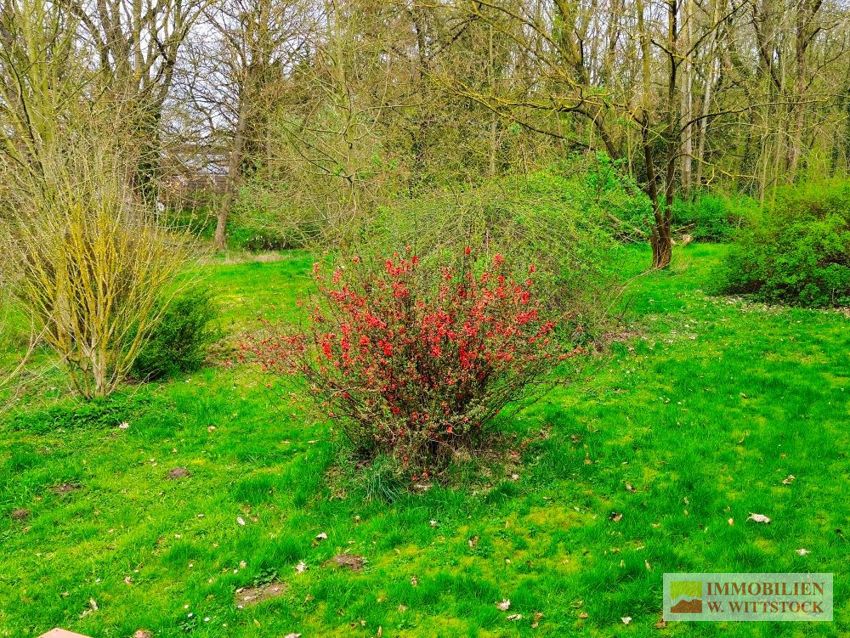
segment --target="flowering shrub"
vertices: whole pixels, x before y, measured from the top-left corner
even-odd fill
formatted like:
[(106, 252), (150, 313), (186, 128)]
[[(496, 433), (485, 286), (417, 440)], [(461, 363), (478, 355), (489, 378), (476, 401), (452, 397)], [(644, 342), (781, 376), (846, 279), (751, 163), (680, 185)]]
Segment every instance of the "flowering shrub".
[(414, 254), (394, 255), (378, 267), (356, 257), (326, 278), (317, 264), (313, 269), (321, 296), (311, 309), (310, 326), (305, 332), (275, 333), (245, 345), (267, 371), (304, 374), (312, 391), (335, 418), (341, 416), (345, 433), (362, 451), (390, 453), (409, 468), (427, 469), (448, 458), (448, 453), (475, 440), (485, 423), (542, 376), (554, 362), (575, 352), (563, 354), (554, 333), (559, 325), (535, 293), (535, 266), (529, 264), (525, 278), (512, 277), (505, 258), (499, 254), (476, 268), (471, 249), (467, 248), (455, 268), (439, 264), (424, 266)]

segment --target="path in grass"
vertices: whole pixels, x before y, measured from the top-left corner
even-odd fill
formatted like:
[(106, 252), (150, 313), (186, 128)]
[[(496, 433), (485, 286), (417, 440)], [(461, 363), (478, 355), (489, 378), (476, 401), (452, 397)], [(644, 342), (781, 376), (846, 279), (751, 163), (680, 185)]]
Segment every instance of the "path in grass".
[[(629, 310), (643, 335), (597, 361), (592, 373), (499, 425), (517, 439), (518, 462), (486, 476), (469, 477), (474, 487), (403, 496), (392, 505), (363, 501), (361, 490), (343, 481), (326, 482), (335, 454), (326, 425), (309, 423), (266, 385), (270, 379), (243, 367), (214, 369), (119, 396), (103, 409), (56, 409), (14, 414), (1, 430), (0, 636), (34, 636), (58, 624), (99, 638), (127, 637), (142, 627), (157, 636), (282, 637), (291, 632), (312, 636), (383, 636), (624, 635), (839, 635), (850, 631), (847, 574), (850, 545), (848, 376), (849, 320), (837, 313), (769, 309), (708, 297), (701, 291), (724, 248), (697, 245), (678, 252), (674, 268), (636, 281)], [(715, 625), (654, 627), (661, 609), (661, 574), (666, 571), (819, 571), (836, 573), (836, 622), (830, 625)], [(210, 266), (211, 283), (222, 291), (226, 324), (234, 329), (251, 324), (256, 314), (292, 315), (295, 293), (306, 285), (309, 257), (299, 254), (278, 262)], [(238, 610), (234, 590), (278, 580), (287, 584), (281, 596)], [(366, 565), (359, 571), (326, 563), (339, 554), (364, 556)], [(632, 272), (649, 259), (645, 251), (628, 251), (622, 268)], [(752, 511), (772, 517), (770, 526), (745, 521)], [(188, 476), (168, 478), (174, 468), (186, 468)], [(495, 607), (503, 598), (512, 601), (508, 612)]]

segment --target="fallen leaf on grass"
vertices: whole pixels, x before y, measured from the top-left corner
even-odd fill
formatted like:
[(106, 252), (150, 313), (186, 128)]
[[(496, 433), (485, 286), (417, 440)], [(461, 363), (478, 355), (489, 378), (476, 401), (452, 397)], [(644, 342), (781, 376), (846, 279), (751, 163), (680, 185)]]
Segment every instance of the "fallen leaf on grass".
[(654, 627), (657, 629), (664, 629), (667, 627), (667, 623), (665, 620), (661, 619), (661, 620), (656, 623), (655, 623)]
[(734, 518), (732, 518), (730, 517), (727, 521), (727, 522), (730, 526), (734, 526)]
[(496, 604), (497, 608), (503, 611), (507, 611), (510, 607), (511, 603), (509, 599), (506, 599)]
[(622, 521), (623, 515), (621, 512), (613, 512), (609, 515), (609, 519), (614, 522), (620, 522), (621, 519)]
[(295, 569), (297, 573), (304, 573), (308, 568), (307, 564), (302, 560), (295, 566)]
[(317, 535), (316, 534), (315, 540), (320, 541), (322, 541), (327, 540), (328, 536), (325, 532), (322, 532)]
[(631, 483), (627, 482), (625, 484), (625, 488), (628, 492), (632, 493), (636, 492), (636, 489)]
[(586, 612), (581, 612), (578, 616), (578, 618), (583, 620), (588, 618), (588, 613)]
[(796, 478), (793, 474), (789, 474), (786, 478), (782, 480), (782, 484), (785, 485), (789, 485), (793, 483), (796, 479)]
[(522, 614), (512, 614), (508, 616), (507, 615), (506, 620), (511, 621), (518, 621), (522, 619), (523, 618)]
[(750, 513), (750, 514), (747, 520), (751, 520), (757, 523), (769, 524), (772, 520), (770, 518), (762, 514), (754, 513)]
[(626, 617), (622, 617), (621, 620), (623, 624), (628, 625), (631, 623), (632, 619), (632, 617), (628, 616), (624, 616)]
[(418, 580), (416, 576), (415, 575), (411, 577), (411, 584), (413, 587), (417, 587), (418, 585)]
[(301, 638), (302, 634), (300, 633), (290, 633), (283, 637), (286, 638)]
[(795, 550), (795, 553), (800, 556), (805, 556), (811, 553), (810, 550), (804, 548), (800, 548)]
[(245, 526), (245, 521), (241, 516), (236, 518), (236, 522), (241, 526)]
[(469, 546), (470, 548), (474, 548), (478, 545), (479, 537), (477, 536), (472, 536), (468, 541)]
[(123, 422), (118, 425), (118, 428), (122, 430), (126, 430), (129, 429), (130, 425), (128, 422)]

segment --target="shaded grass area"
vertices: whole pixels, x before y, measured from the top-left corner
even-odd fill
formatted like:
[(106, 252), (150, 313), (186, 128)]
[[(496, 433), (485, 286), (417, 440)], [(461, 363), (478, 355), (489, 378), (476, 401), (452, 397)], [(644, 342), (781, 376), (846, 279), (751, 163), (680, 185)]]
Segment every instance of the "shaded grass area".
[[(365, 500), (362, 486), (326, 477), (336, 473), (337, 452), (328, 424), (312, 422), (287, 399), (287, 387), (244, 366), (208, 368), (190, 376), (131, 389), (100, 407), (28, 409), (8, 416), (0, 432), (0, 636), (33, 636), (58, 625), (97, 637), (126, 637), (142, 627), (157, 636), (375, 636), (380, 627), (384, 636), (592, 636), (839, 635), (850, 632), (847, 571), (850, 506), (845, 491), (848, 476), (850, 343), (847, 319), (839, 313), (769, 308), (703, 294), (725, 247), (696, 245), (677, 251), (673, 269), (635, 279), (625, 307), (640, 334), (595, 360), (577, 383), (560, 388), (515, 416), (496, 424), (513, 443), (517, 462), (509, 469), (471, 464), (457, 471), (470, 485), (402, 495), (392, 505)], [(661, 576), (666, 571), (835, 572), (835, 623), (677, 624), (657, 630), (661, 607)], [(257, 316), (296, 317), (295, 296), (307, 286), (310, 258), (301, 252), (278, 262), (210, 265), (208, 283), (220, 292), (225, 327), (232, 332), (252, 326)], [(240, 610), (234, 600), (235, 590), (277, 580), (287, 584), (282, 595)], [(620, 254), (622, 272), (634, 276), (649, 259), (644, 249), (627, 249)], [(366, 557), (362, 572), (326, 563), (342, 553)], [(752, 511), (772, 517), (770, 526), (745, 521)], [(189, 477), (168, 478), (174, 468), (188, 469)], [(512, 601), (508, 613), (495, 607), (504, 598)]]

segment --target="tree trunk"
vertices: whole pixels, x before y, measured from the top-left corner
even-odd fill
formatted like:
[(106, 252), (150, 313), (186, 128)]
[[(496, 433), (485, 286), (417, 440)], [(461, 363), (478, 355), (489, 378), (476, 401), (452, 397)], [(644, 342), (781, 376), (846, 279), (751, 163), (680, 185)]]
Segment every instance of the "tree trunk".
[(652, 267), (656, 269), (662, 269), (666, 268), (670, 265), (672, 257), (672, 240), (670, 224), (658, 224), (654, 227), (650, 241), (652, 250)]
[(239, 184), (240, 169), (242, 164), (245, 145), (247, 114), (243, 88), (243, 95), (240, 99), (241, 103), (239, 109), (238, 120), (228, 164), (226, 191), (218, 207), (216, 228), (214, 238), (214, 245), (217, 250), (226, 250), (227, 244), (226, 227)]
[[(680, 124), (682, 128), (681, 161), (681, 183), (684, 194), (689, 196), (692, 186), (693, 148), (693, 132), (690, 123), (693, 117), (693, 64), (690, 56), (686, 55), (682, 60), (683, 79), (681, 95), (680, 116)], [(687, 0), (684, 6), (682, 50), (687, 51), (691, 45), (692, 35), (692, 21), (695, 15), (693, 0)]]

